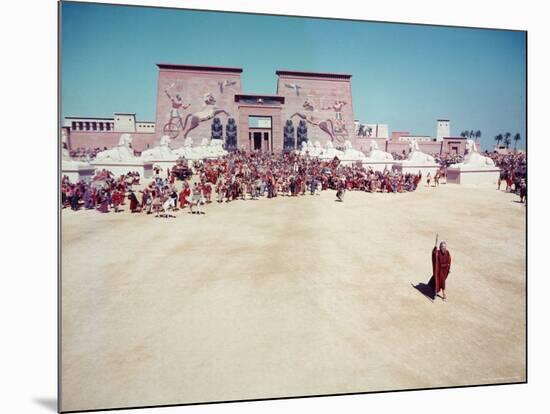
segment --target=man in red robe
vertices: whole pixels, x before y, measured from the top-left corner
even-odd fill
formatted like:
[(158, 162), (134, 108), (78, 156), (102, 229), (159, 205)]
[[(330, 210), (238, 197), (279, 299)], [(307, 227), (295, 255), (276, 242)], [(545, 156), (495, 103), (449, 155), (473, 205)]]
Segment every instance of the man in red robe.
[(441, 290), (442, 294), (442, 299), (445, 300), (446, 296), (445, 290), (446, 286), (446, 280), (450, 272), (451, 264), (451, 256), (445, 241), (441, 242), (438, 250), (437, 243), (437, 236), (436, 238), (436, 242), (432, 252), (433, 280), (430, 280), (431, 284), (434, 289), (435, 295), (438, 295)]
[(134, 213), (138, 211), (139, 202), (134, 192), (132, 191), (130, 191), (130, 193), (128, 197), (130, 201), (130, 209), (132, 213)]
[(116, 189), (112, 192), (112, 202), (114, 209), (114, 211), (118, 213), (119, 211), (119, 207), (122, 203), (124, 200), (124, 195), (120, 190)]
[(188, 199), (191, 193), (188, 183), (185, 181), (181, 191), (178, 198), (179, 198), (180, 208), (183, 209), (187, 206), (186, 205), (190, 203)]

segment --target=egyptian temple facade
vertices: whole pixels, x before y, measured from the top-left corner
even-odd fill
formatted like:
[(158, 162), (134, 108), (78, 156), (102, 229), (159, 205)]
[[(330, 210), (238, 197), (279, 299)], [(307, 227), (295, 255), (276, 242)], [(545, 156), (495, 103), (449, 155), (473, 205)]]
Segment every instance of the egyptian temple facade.
[[(336, 147), (343, 147), (348, 140), (356, 148), (366, 150), (371, 140), (377, 141), (379, 148), (391, 152), (402, 152), (408, 148), (407, 137), (413, 137), (409, 132), (394, 132), (390, 135), (388, 126), (381, 124), (360, 124), (354, 117), (352, 93), (352, 75), (343, 73), (321, 73), (286, 70), (276, 70), (276, 94), (268, 95), (244, 93), (241, 80), (242, 68), (170, 64), (157, 64), (158, 72), (156, 103), (156, 116), (154, 121), (137, 121), (134, 113), (115, 113), (113, 118), (66, 117), (62, 127), (63, 138), (70, 148), (109, 148), (115, 146), (121, 133), (127, 132), (132, 134), (134, 150), (139, 151), (156, 146), (162, 135), (169, 135), (172, 139), (171, 147), (176, 148), (187, 142), (198, 146), (204, 139), (221, 138), (229, 148), (269, 151), (298, 148), (302, 141), (318, 142), (323, 146), (330, 141)], [(416, 137), (422, 151), (429, 153), (465, 153), (465, 138), (451, 136), (449, 119), (437, 120), (437, 137)]]

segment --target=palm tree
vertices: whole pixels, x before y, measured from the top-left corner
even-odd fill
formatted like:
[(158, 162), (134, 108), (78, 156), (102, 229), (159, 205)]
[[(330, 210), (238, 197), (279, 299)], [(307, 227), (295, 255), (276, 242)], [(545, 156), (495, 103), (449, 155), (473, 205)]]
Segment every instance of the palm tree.
[(466, 138), (466, 137), (468, 134), (468, 132), (466, 131), (462, 131), (460, 134), (461, 137)]
[(497, 143), (497, 146), (500, 146), (500, 143), (504, 138), (502, 134), (499, 134), (495, 136), (494, 139)]
[(506, 147), (506, 149), (508, 149), (511, 143), (511, 138), (512, 134), (510, 132), (506, 132), (504, 135), (504, 143)]
[(478, 130), (475, 132), (475, 136), (478, 141), (481, 138), (482, 134), (480, 130)]
[(514, 150), (517, 150), (517, 143), (520, 139), (521, 141), (521, 135), (518, 133), (516, 133), (513, 138), (514, 142)]
[(471, 130), (469, 133), (470, 140), (471, 138), (472, 140), (475, 136), (475, 134), (474, 130)]

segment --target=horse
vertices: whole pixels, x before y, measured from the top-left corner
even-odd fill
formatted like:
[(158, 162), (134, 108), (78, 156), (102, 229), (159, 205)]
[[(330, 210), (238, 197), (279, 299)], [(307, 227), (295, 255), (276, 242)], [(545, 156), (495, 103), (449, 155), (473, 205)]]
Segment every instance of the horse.
[(309, 123), (316, 126), (331, 137), (331, 141), (335, 141), (339, 144), (344, 144), (341, 138), (336, 135), (336, 132), (342, 131), (348, 134), (344, 124), (336, 120), (328, 119), (330, 118), (324, 119), (318, 118), (311, 114), (313, 112), (319, 112), (307, 97), (302, 106), (306, 112), (296, 112), (291, 115), (290, 118), (291, 119), (297, 116)]
[[(216, 101), (214, 97), (211, 93), (206, 93), (203, 98), (204, 102), (203, 109), (197, 112), (188, 114), (185, 118), (182, 129), (182, 131), (185, 131), (183, 137), (186, 138), (191, 131), (200, 125), (200, 123), (211, 119), (220, 114), (224, 114), (229, 117), (230, 115), (226, 110), (220, 109), (215, 106)], [(186, 128), (189, 121), (189, 129)]]

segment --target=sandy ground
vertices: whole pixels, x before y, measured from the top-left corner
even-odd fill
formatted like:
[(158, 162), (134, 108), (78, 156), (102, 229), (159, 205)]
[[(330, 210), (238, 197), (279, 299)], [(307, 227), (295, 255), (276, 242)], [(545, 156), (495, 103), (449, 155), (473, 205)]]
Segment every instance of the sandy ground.
[[(516, 196), (490, 188), (449, 185), (403, 194), (374, 194), (347, 192), (344, 203), (336, 203), (333, 190), (321, 195), (208, 205), (204, 217), (177, 211), (177, 218), (165, 219), (125, 212), (102, 215), (93, 211), (62, 211), (62, 410), (70, 410), (371, 391), (525, 381), (525, 209)], [(447, 302), (424, 297), (412, 284), (427, 282), (431, 274), (431, 251), (436, 231), (446, 240), (453, 257)]]

